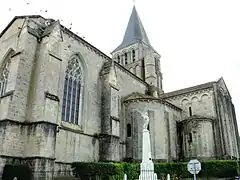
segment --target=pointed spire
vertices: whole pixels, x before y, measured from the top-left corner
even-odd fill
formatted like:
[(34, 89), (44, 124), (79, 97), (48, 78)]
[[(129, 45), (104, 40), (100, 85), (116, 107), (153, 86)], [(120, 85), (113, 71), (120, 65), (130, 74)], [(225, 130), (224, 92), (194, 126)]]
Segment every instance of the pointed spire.
[(134, 4), (132, 11), (129, 22), (128, 23), (127, 29), (126, 29), (124, 37), (122, 42), (113, 52), (117, 51), (127, 46), (138, 42), (142, 42), (150, 46), (151, 46), (149, 40), (145, 31), (143, 25), (137, 12), (136, 9), (135, 5)]

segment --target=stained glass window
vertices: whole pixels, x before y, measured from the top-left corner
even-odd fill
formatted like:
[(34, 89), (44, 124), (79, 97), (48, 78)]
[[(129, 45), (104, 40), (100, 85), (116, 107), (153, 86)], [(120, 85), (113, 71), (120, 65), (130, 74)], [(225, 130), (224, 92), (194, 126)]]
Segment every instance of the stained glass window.
[(70, 123), (77, 124), (78, 124), (79, 116), (81, 101), (80, 103), (81, 95), (82, 89), (81, 91), (82, 83), (82, 71), (79, 60), (77, 57), (73, 57), (68, 63), (68, 64), (65, 77), (64, 88), (63, 94), (62, 113), (62, 120)]
[(4, 61), (5, 64), (4, 64), (0, 74), (0, 96), (1, 96), (5, 93), (7, 84), (8, 77), (9, 73), (10, 63), (10, 59), (7, 59), (5, 63)]

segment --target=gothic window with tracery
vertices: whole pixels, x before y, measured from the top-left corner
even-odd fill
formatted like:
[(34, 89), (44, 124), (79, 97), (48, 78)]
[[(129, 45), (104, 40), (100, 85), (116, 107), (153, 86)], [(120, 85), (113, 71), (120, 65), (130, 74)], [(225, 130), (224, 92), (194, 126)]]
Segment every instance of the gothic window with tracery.
[(79, 58), (75, 57), (68, 62), (65, 78), (64, 87), (63, 97), (62, 110), (62, 120), (70, 123), (77, 124), (78, 124), (79, 119), (79, 115), (81, 107), (80, 108), (81, 104), (82, 84), (82, 69), (79, 60)]
[(9, 72), (10, 66), (10, 58), (7, 58), (5, 62), (2, 63), (4, 63), (2, 69), (1, 68), (0, 79), (0, 96), (2, 96), (6, 91), (7, 84)]

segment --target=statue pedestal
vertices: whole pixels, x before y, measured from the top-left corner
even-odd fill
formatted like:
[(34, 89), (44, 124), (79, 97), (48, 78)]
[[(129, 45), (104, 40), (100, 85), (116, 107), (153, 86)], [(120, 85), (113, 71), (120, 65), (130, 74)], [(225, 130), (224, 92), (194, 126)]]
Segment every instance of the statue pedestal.
[(157, 176), (154, 172), (154, 165), (152, 161), (151, 152), (150, 139), (150, 135), (148, 130), (146, 129), (143, 130), (142, 148), (142, 161), (140, 167), (140, 173), (139, 180), (157, 180)]

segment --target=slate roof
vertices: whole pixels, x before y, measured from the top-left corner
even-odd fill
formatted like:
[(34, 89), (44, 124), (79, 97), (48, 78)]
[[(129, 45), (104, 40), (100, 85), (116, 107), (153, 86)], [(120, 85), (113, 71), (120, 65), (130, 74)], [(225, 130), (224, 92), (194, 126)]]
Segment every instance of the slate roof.
[(210, 82), (206, 83), (190, 87), (174, 91), (162, 94), (161, 97), (162, 98), (169, 98), (175, 96), (181, 95), (183, 94), (192, 92), (204, 89), (211, 88), (212, 88), (214, 83), (217, 83), (215, 82)]
[(134, 92), (130, 94), (124, 98), (124, 102), (125, 101), (141, 98), (145, 98), (154, 99), (159, 99), (152, 96), (147, 95), (142, 93), (136, 92)]
[(123, 48), (138, 42), (142, 42), (147, 45), (151, 46), (149, 40), (145, 31), (143, 25), (137, 12), (135, 6), (133, 6), (132, 12), (128, 23), (127, 28), (125, 32), (125, 34), (122, 42), (112, 53), (117, 51)]
[(183, 110), (179, 107), (167, 101), (166, 101), (163, 99), (158, 98), (151, 96), (141, 93), (137, 92), (134, 92), (130, 94), (124, 98), (124, 102), (130, 101), (133, 100), (142, 100), (153, 101), (157, 101), (163, 104), (165, 104), (178, 110), (182, 111)]

